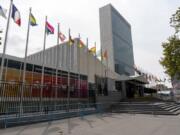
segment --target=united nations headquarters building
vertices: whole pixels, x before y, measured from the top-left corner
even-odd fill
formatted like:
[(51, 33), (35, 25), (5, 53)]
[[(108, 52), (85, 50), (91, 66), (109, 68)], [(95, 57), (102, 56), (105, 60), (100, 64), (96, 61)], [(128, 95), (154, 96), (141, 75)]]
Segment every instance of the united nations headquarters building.
[[(94, 54), (89, 50), (86, 44), (82, 47), (79, 47), (80, 39), (78, 38), (73, 38), (73, 43), (69, 46), (69, 41), (55, 45), (42, 51), (27, 56), (26, 63), (24, 62), (24, 58), (14, 57), (16, 56), (5, 55), (1, 85), (0, 98), (1, 110), (0, 114), (5, 114), (7, 110), (12, 114), (20, 111), (20, 113), (45, 111), (50, 110), (48, 111), (63, 109), (63, 105), (79, 103), (88, 103), (89, 107), (93, 103), (106, 103), (117, 102), (127, 98), (133, 98), (135, 95), (142, 96), (147, 88), (145, 86), (148, 82), (146, 78), (142, 75), (137, 75), (135, 72), (134, 63), (133, 44), (131, 30), (131, 26), (125, 18), (110, 4), (109, 4), (99, 9), (100, 21), (100, 30), (101, 52), (106, 52), (106, 59), (101, 59), (97, 58), (96, 53)], [(26, 77), (23, 83), (23, 75)], [(24, 69), (25, 64), (26, 68)]]

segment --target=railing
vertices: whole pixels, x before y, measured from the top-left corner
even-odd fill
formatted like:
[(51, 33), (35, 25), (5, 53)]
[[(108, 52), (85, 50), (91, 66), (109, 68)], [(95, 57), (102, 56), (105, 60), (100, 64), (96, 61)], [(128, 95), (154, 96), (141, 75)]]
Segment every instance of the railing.
[(20, 125), (24, 124), (28, 124), (45, 121), (59, 120), (60, 119), (72, 117), (77, 116), (82, 117), (88, 114), (96, 113), (103, 114), (107, 112), (110, 113), (118, 113), (141, 114), (162, 115), (168, 115), (172, 114), (166, 110), (160, 107), (166, 105), (166, 104), (158, 102), (159, 103), (151, 102), (108, 102), (98, 103), (82, 102), (78, 102), (76, 103), (72, 103), (66, 104), (68, 103), (60, 104), (42, 104), (41, 109), (40, 109), (39, 105), (31, 105), (27, 106), (27, 105), (22, 107), (20, 106), (10, 107), (6, 107), (5, 113), (0, 115), (0, 128), (5, 128), (7, 127)]
[(23, 106), (23, 113), (16, 111), (21, 109), (18, 107), (8, 107), (5, 114), (1, 115), (0, 118), (0, 128), (6, 128), (11, 126), (15, 126), (24, 124), (28, 124), (38, 122), (54, 120), (76, 116), (82, 117), (85, 115), (100, 112), (98, 113), (102, 113), (102, 104), (86, 103), (87, 104), (78, 103), (76, 104), (70, 104), (51, 106), (43, 106), (43, 108), (40, 112), (39, 107), (40, 106)]
[(20, 107), (8, 107), (5, 113), (5, 114), (0, 116), (2, 118), (4, 118), (6, 114), (6, 118), (8, 115), (8, 118), (13, 117), (18, 117), (31, 116), (47, 114), (59, 113), (70, 112), (77, 112), (81, 110), (93, 109), (97, 107), (96, 106), (95, 104), (84, 104), (78, 103), (76, 104), (69, 104), (68, 106), (68, 104), (52, 106), (51, 105), (47, 106), (42, 106), (42, 111), (39, 110), (39, 106), (23, 106), (23, 113), (19, 113)]
[(94, 103), (95, 101), (95, 91), (93, 90), (81, 89), (77, 89), (72, 87), (70, 90), (70, 94), (68, 97), (68, 89), (59, 85), (42, 85), (44, 86), (37, 84), (29, 85), (25, 85), (21, 83), (3, 82), (5, 83), (0, 83), (0, 116), (8, 113), (9, 114), (17, 114), (21, 113), (22, 116), (23, 114), (24, 113), (38, 112), (42, 112), (44, 108), (44, 107), (48, 106), (49, 111), (50, 110), (55, 110), (55, 112), (58, 108), (58, 105), (62, 105), (82, 103), (85, 104)]

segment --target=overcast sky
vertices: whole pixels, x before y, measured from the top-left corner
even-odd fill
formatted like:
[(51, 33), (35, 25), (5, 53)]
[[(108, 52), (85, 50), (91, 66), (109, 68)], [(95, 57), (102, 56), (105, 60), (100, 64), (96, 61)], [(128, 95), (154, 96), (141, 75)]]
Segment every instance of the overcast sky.
[[(93, 46), (94, 42), (97, 42), (97, 45), (100, 46), (99, 18), (99, 8), (107, 4), (111, 3), (120, 13), (131, 25), (132, 31), (132, 36), (134, 49), (135, 63), (137, 66), (141, 67), (146, 71), (160, 77), (165, 77), (164, 71), (159, 62), (160, 57), (162, 57), (162, 50), (161, 43), (166, 40), (169, 36), (173, 34), (173, 29), (169, 25), (169, 19), (173, 13), (177, 10), (178, 6), (180, 6), (180, 0), (14, 0), (14, 3), (19, 10), (21, 14), (22, 27), (18, 27), (11, 18), (11, 22), (8, 39), (7, 52), (8, 54), (23, 57), (24, 53), (26, 36), (29, 7), (32, 7), (32, 12), (35, 17), (37, 21), (38, 25), (37, 27), (31, 27), (30, 34), (29, 50), (28, 54), (30, 54), (39, 51), (43, 48), (43, 40), (44, 24), (45, 16), (48, 15), (48, 20), (56, 29), (58, 21), (61, 25), (61, 31), (67, 36), (69, 27), (71, 29), (72, 37), (77, 37), (79, 32), (81, 35), (83, 41), (88, 37), (90, 46)], [(48, 48), (56, 44), (56, 35), (52, 35), (47, 37), (47, 48)], [(10, 0), (0, 0), (0, 5), (4, 8), (8, 9), (9, 7)], [(5, 29), (6, 20), (0, 17), (0, 28)], [(0, 50), (2, 53), (2, 47), (1, 45)]]

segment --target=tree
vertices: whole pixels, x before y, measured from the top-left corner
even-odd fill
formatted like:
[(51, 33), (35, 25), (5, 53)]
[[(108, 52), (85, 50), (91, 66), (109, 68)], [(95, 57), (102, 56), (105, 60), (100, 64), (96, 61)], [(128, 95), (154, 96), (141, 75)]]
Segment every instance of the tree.
[(175, 76), (176, 74), (179, 78), (180, 76), (180, 40), (177, 36), (173, 36), (169, 38), (167, 42), (162, 43), (163, 50), (163, 54), (164, 56), (160, 61), (161, 65), (163, 65), (163, 67), (164, 67), (166, 71), (165, 71), (171, 78)]
[(175, 33), (179, 33), (180, 31), (180, 7), (179, 7), (175, 14), (174, 13), (170, 19), (170, 26), (174, 28), (175, 29)]
[(163, 51), (163, 58), (161, 58), (160, 63), (164, 68), (166, 73), (172, 78), (176, 77), (175, 76), (179, 79), (180, 79), (180, 39), (178, 35), (180, 32), (180, 9), (179, 7), (175, 14), (174, 13), (170, 19), (170, 26), (174, 28), (175, 30), (175, 32), (173, 36), (169, 37), (168, 41), (162, 43)]

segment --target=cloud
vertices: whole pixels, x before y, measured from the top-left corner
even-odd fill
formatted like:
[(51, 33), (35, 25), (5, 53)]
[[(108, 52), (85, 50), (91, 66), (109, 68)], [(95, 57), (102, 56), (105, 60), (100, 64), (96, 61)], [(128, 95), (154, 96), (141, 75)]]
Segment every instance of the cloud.
[[(136, 48), (134, 49), (135, 61), (136, 65), (143, 69), (146, 73), (152, 74), (163, 79), (163, 78), (167, 78), (168, 76), (165, 74), (164, 73), (165, 70), (163, 68), (160, 64), (159, 62), (160, 58), (160, 56), (154, 52), (154, 53), (147, 50), (144, 50), (140, 48)], [(171, 87), (171, 83), (167, 82), (166, 81), (166, 85), (169, 87)]]
[[(171, 15), (175, 12), (177, 8), (180, 4), (180, 0), (113, 0), (67, 0), (63, 1), (57, 0), (46, 1), (38, 0), (22, 0), (15, 0), (14, 3), (20, 11), (22, 19), (22, 25), (19, 29), (11, 20), (11, 25), (9, 33), (12, 39), (9, 41), (8, 50), (12, 50), (8, 53), (18, 56), (21, 54), (23, 57), (23, 48), (25, 48), (25, 42), (27, 30), (27, 26), (28, 14), (29, 7), (32, 7), (32, 12), (36, 19), (39, 26), (31, 28), (30, 35), (29, 45), (29, 49), (28, 53), (31, 54), (42, 49), (43, 47), (44, 21), (46, 14), (48, 17), (48, 21), (56, 28), (58, 22), (60, 22), (60, 29), (67, 37), (68, 33), (68, 29), (71, 28), (71, 33), (74, 38), (80, 33), (83, 41), (85, 41), (88, 36), (89, 40), (89, 46), (93, 46), (93, 45), (96, 40), (98, 48), (100, 45), (99, 17), (99, 8), (109, 3), (111, 3), (127, 20), (131, 25), (135, 59), (136, 64), (141, 66), (145, 69), (159, 76), (165, 76), (163, 70), (161, 66), (158, 62), (162, 54), (162, 50), (161, 43), (167, 39), (173, 33), (173, 29), (169, 25), (169, 19)], [(47, 40), (46, 49), (56, 44), (56, 35), (52, 36), (48, 36)], [(8, 9), (9, 3), (5, 0), (0, 0), (3, 7)], [(5, 27), (5, 20), (0, 18), (0, 23), (1, 27)], [(17, 49), (20, 50), (18, 53)]]
[(15, 35), (11, 36), (8, 38), (8, 44), (9, 46), (18, 47), (22, 44), (25, 44), (25, 38), (24, 40), (21, 36)]

